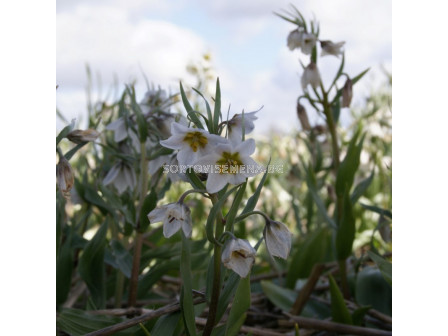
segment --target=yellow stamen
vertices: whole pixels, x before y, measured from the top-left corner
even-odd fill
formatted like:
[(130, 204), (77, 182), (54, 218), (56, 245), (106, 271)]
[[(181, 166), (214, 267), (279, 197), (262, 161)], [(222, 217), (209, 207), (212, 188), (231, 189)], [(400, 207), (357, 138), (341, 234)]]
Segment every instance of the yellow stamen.
[(202, 134), (204, 133), (198, 132), (188, 132), (185, 137), (183, 141), (187, 142), (190, 146), (194, 152), (197, 152), (198, 148), (203, 148), (207, 145), (208, 141), (207, 137)]

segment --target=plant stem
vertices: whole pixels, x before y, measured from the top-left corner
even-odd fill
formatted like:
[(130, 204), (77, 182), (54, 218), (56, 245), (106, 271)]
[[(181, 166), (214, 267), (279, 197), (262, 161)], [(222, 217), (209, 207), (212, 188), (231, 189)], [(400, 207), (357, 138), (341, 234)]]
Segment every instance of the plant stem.
[[(214, 269), (212, 289), (211, 298), (209, 309), (208, 317), (203, 331), (202, 336), (209, 336), (213, 330), (215, 323), (216, 316), (221, 286), (221, 252), (222, 248), (219, 244), (215, 244), (214, 249)], [(216, 217), (215, 237), (217, 241), (222, 234), (224, 229), (222, 218), (222, 213), (219, 211)], [(218, 200), (217, 194), (212, 194), (211, 197), (212, 203), (215, 204)]]
[(142, 247), (143, 238), (143, 234), (140, 230), (140, 213), (147, 193), (148, 183), (148, 170), (146, 156), (146, 147), (145, 142), (141, 142), (140, 152), (141, 154), (140, 162), (141, 186), (139, 204), (137, 209), (136, 230), (136, 235), (134, 247), (133, 262), (130, 284), (128, 303), (128, 306), (131, 307), (135, 305), (137, 297), (138, 278), (139, 274), (141, 253)]

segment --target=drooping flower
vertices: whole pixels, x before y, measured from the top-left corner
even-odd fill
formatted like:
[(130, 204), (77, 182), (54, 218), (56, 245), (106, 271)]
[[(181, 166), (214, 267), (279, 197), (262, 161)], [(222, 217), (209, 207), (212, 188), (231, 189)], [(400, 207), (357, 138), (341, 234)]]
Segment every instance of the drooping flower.
[(112, 167), (103, 180), (103, 184), (106, 186), (112, 183), (121, 195), (128, 187), (132, 190), (136, 187), (136, 176), (134, 170), (128, 164), (123, 161), (119, 161)]
[(297, 103), (296, 109), (298, 118), (303, 130), (309, 131), (311, 128), (307, 114), (305, 107), (298, 102)]
[(304, 74), (303, 72), (301, 80), (302, 88), (305, 92), (307, 87), (309, 85), (316, 89), (320, 84), (321, 80), (320, 74), (316, 64), (314, 62), (310, 62), (310, 63), (304, 70)]
[(350, 107), (351, 102), (353, 95), (352, 82), (350, 78), (348, 76), (347, 79), (344, 85), (342, 95), (342, 103), (341, 107)]
[(206, 188), (209, 193), (215, 193), (219, 191), (228, 183), (235, 185), (245, 182), (246, 178), (254, 176), (261, 172), (261, 168), (250, 156), (255, 152), (255, 142), (252, 138), (234, 145), (231, 141), (225, 144), (220, 144), (215, 147), (214, 152), (207, 155), (195, 162), (194, 168), (200, 172), (204, 173), (208, 173)]
[(98, 138), (99, 134), (100, 133), (93, 129), (88, 129), (86, 130), (74, 130), (67, 134), (67, 138), (71, 141), (77, 144), (80, 144), (85, 142), (94, 141)]
[(297, 29), (291, 31), (288, 36), (287, 39), (287, 44), (288, 48), (292, 51), (292, 50), (300, 48), (302, 43), (302, 38), (303, 32), (302, 32)]
[(301, 48), (302, 52), (307, 55), (311, 54), (312, 51), (316, 43), (316, 37), (314, 34), (308, 33), (303, 33), (302, 35)]
[(226, 139), (216, 135), (208, 133), (208, 132), (202, 129), (192, 128), (187, 127), (176, 122), (171, 123), (171, 137), (165, 140), (160, 141), (160, 144), (165, 147), (173, 149), (178, 149), (177, 159), (180, 165), (188, 166), (189, 165), (193, 165), (199, 158), (204, 156), (211, 152), (216, 145), (220, 143), (225, 143)]
[(342, 47), (344, 46), (345, 42), (345, 41), (334, 43), (329, 40), (325, 40), (327, 41), (320, 41), (322, 50), (321, 52), (321, 56), (332, 55), (338, 57), (342, 54)]
[(62, 154), (56, 167), (56, 172), (57, 182), (59, 189), (63, 195), (66, 199), (70, 194), (70, 191), (74, 184), (74, 175), (72, 167), (68, 161)]
[(127, 133), (126, 123), (123, 117), (120, 117), (106, 126), (106, 129), (114, 131), (114, 141), (117, 143), (122, 141), (128, 137), (128, 131)]
[[(250, 133), (254, 130), (255, 126), (254, 125), (254, 121), (258, 119), (255, 115), (257, 111), (251, 112), (242, 114), (235, 114), (233, 118), (228, 121), (228, 126), (229, 138), (233, 143), (238, 143), (242, 141), (243, 128), (244, 126), (244, 133), (246, 134)], [(244, 118), (244, 123), (242, 122)]]
[(165, 105), (169, 105), (169, 101), (165, 90), (160, 90), (162, 89), (156, 90), (151, 89), (146, 92), (144, 97), (139, 104), (143, 114), (148, 114), (154, 111), (155, 107), (156, 108), (162, 109), (168, 106)]
[(286, 260), (288, 256), (291, 249), (292, 235), (286, 225), (280, 222), (271, 220), (266, 222), (264, 233), (265, 240), (267, 249), (270, 255), (273, 256), (279, 257)]
[(250, 244), (247, 240), (236, 238), (231, 238), (226, 242), (221, 258), (223, 265), (228, 268), (232, 270), (240, 276), (240, 277), (245, 278), (249, 273), (255, 261), (256, 251)]
[(190, 209), (183, 203), (177, 202), (164, 205), (153, 210), (148, 214), (148, 218), (151, 223), (163, 222), (163, 233), (166, 238), (169, 238), (182, 228), (183, 231), (186, 237), (191, 237), (192, 229), (192, 222)]

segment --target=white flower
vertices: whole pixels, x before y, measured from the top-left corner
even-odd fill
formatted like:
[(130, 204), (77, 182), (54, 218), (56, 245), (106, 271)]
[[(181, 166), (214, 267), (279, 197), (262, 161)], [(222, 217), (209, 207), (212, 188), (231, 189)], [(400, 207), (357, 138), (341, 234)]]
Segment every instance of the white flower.
[(158, 89), (160, 90), (149, 90), (146, 92), (144, 97), (139, 104), (143, 114), (147, 114), (153, 111), (155, 107), (162, 109), (165, 107), (166, 103), (169, 103), (167, 95), (165, 90), (164, 90)]
[[(243, 114), (235, 114), (233, 118), (228, 121), (228, 126), (229, 138), (233, 143), (238, 143), (242, 141), (243, 127)], [(255, 115), (258, 112), (251, 112), (247, 113), (244, 113), (244, 130), (245, 134), (251, 133), (255, 129), (254, 121), (258, 119)]]
[(342, 50), (341, 50), (345, 43), (344, 41), (343, 41), (336, 43), (331, 42), (333, 41), (326, 40), (328, 41), (320, 41), (322, 50), (321, 55), (321, 56), (332, 55), (336, 56), (337, 57), (342, 54)]
[(189, 128), (174, 121), (171, 125), (171, 137), (165, 140), (160, 141), (160, 144), (165, 147), (173, 149), (178, 149), (177, 159), (180, 165), (193, 165), (195, 161), (211, 152), (216, 144), (226, 142), (226, 139), (209, 133), (203, 129)]
[(151, 223), (163, 222), (163, 233), (166, 238), (169, 238), (175, 234), (181, 227), (186, 237), (191, 237), (192, 229), (192, 222), (191, 217), (190, 210), (185, 204), (181, 203), (169, 203), (171, 204), (164, 205), (151, 211), (148, 215), (148, 218)]
[(208, 173), (206, 188), (209, 193), (215, 193), (219, 191), (228, 183), (235, 185), (245, 182), (246, 178), (254, 176), (261, 172), (261, 167), (249, 156), (255, 152), (255, 142), (252, 138), (236, 145), (231, 143), (217, 145), (214, 152), (199, 159), (195, 164), (195, 169), (199, 167), (199, 172)]
[(159, 169), (163, 167), (163, 172), (167, 174), (167, 178), (174, 182), (182, 180), (183, 181), (188, 182), (188, 179), (185, 174), (182, 173), (179, 164), (175, 155), (170, 154), (168, 155), (163, 155), (149, 161), (149, 173), (152, 175), (156, 173)]
[(244, 278), (248, 275), (255, 260), (256, 253), (255, 249), (251, 246), (247, 240), (230, 238), (226, 243), (222, 255), (221, 259), (225, 267), (229, 268), (239, 275), (240, 277)]
[(305, 92), (308, 85), (310, 85), (314, 88), (316, 89), (320, 85), (321, 79), (319, 71), (316, 64), (314, 62), (310, 62), (310, 63), (305, 69), (301, 79), (302, 88)]
[(136, 184), (136, 178), (134, 170), (128, 165), (122, 161), (120, 161), (114, 165), (104, 178), (103, 183), (105, 186), (112, 183), (121, 195), (129, 186), (131, 190), (135, 188)]
[(290, 32), (287, 38), (287, 44), (288, 48), (292, 51), (293, 50), (301, 47), (302, 39), (303, 32), (301, 32), (297, 29)]
[(107, 125), (106, 129), (114, 131), (114, 141), (118, 143), (122, 141), (128, 137), (128, 134), (125, 121), (124, 118), (120, 117), (111, 123)]
[(312, 34), (308, 33), (303, 33), (302, 36), (301, 45), (301, 49), (303, 53), (307, 55), (311, 54), (312, 51), (316, 43), (316, 36)]
[(67, 138), (71, 141), (77, 144), (80, 144), (85, 142), (94, 141), (98, 138), (99, 134), (96, 130), (92, 129), (88, 129), (86, 130), (74, 130), (67, 134)]
[(265, 228), (264, 235), (267, 249), (270, 255), (278, 257), (285, 259), (288, 257), (291, 247), (291, 243), (292, 235), (286, 225), (280, 222), (275, 221), (267, 221)]
[(62, 154), (56, 167), (56, 172), (57, 182), (59, 189), (63, 195), (66, 199), (70, 194), (70, 191), (73, 186), (74, 182), (74, 174), (71, 166), (66, 158)]

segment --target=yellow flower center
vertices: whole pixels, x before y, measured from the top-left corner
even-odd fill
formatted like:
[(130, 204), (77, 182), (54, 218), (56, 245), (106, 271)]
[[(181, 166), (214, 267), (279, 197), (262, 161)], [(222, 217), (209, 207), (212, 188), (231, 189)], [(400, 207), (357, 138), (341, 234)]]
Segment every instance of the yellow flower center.
[(235, 153), (223, 152), (221, 158), (217, 161), (217, 165), (219, 165), (219, 173), (222, 174), (227, 173), (232, 174), (236, 174), (239, 170), (239, 166), (244, 165), (241, 161), (240, 156), (238, 152)]
[(183, 141), (187, 142), (195, 153), (197, 151), (199, 147), (203, 148), (207, 145), (208, 141), (207, 137), (202, 134), (204, 133), (198, 132), (191, 132), (187, 133)]

